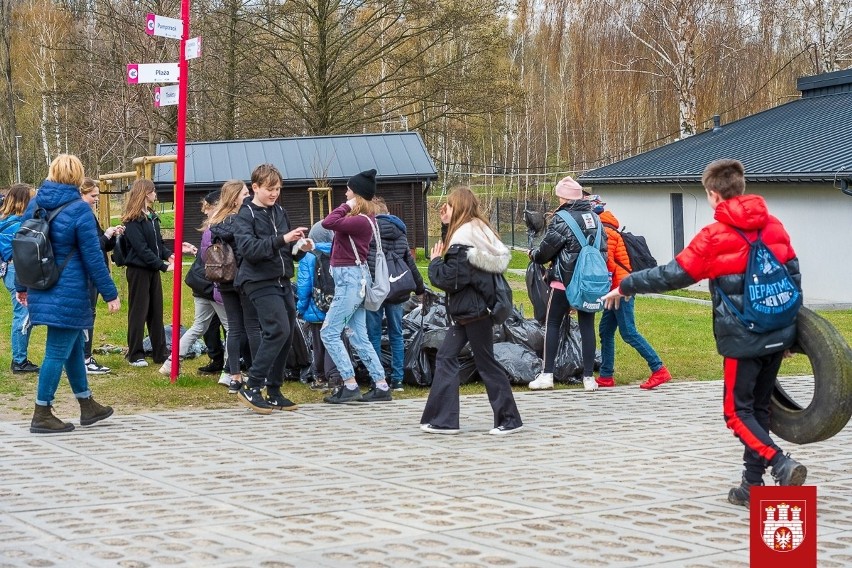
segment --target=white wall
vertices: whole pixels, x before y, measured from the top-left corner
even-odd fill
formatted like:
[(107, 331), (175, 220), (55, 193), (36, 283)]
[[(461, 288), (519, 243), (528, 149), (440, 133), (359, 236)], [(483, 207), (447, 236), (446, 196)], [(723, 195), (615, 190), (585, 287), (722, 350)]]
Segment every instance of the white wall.
[[(752, 183), (747, 186), (749, 192), (761, 194), (766, 198), (770, 211), (785, 224), (800, 261), (805, 301), (812, 303), (830, 302), (839, 303), (852, 303), (852, 196), (846, 196), (829, 184), (793, 185)], [(702, 227), (713, 221), (713, 212), (706, 200), (704, 190), (697, 184), (682, 185), (618, 185), (593, 187), (591, 191), (601, 194), (610, 210), (628, 230), (646, 237), (652, 252), (661, 265), (673, 259), (672, 215), (670, 193), (682, 193), (683, 199), (684, 240), (685, 246)]]

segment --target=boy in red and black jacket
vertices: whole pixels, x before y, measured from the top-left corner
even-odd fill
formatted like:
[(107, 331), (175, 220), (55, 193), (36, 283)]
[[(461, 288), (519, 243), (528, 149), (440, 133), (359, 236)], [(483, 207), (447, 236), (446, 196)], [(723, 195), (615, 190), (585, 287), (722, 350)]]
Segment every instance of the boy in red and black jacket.
[(744, 280), (750, 245), (737, 233), (737, 228), (753, 241), (759, 232), (762, 240), (785, 267), (796, 284), (801, 290), (799, 264), (788, 235), (781, 222), (769, 213), (764, 199), (756, 195), (745, 195), (744, 167), (739, 161), (726, 159), (712, 162), (704, 170), (702, 181), (716, 221), (702, 229), (676, 258), (666, 265), (634, 273), (623, 280), (619, 286), (604, 297), (606, 307), (618, 306), (620, 298), (640, 293), (659, 292), (686, 287), (705, 278), (709, 278), (713, 307), (713, 326), (718, 351), (724, 358), (724, 383), (723, 412), (727, 425), (745, 446), (742, 483), (729, 491), (728, 500), (734, 504), (748, 506), (751, 485), (762, 485), (767, 465), (772, 466), (772, 475), (778, 485), (801, 485), (806, 481), (807, 468), (781, 451), (769, 435), (769, 415), (770, 399), (784, 353), (796, 341), (796, 322), (777, 330), (758, 335), (746, 329), (722, 299), (720, 289), (728, 296), (738, 310), (742, 311)]

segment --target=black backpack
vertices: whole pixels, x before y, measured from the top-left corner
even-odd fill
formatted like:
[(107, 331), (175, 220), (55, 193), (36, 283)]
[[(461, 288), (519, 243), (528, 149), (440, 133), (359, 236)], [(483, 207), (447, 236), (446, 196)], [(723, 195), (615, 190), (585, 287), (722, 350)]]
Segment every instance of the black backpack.
[(330, 254), (315, 248), (310, 253), (315, 255), (316, 259), (313, 276), (312, 299), (319, 310), (323, 312), (327, 312), (333, 300), (335, 288), (334, 281), (331, 273), (330, 258)]
[(120, 267), (126, 265), (127, 249), (126, 241), (124, 236), (120, 235), (116, 237), (116, 243), (112, 253), (112, 260), (115, 265)]
[(624, 269), (631, 273), (655, 267), (659, 264), (653, 256), (648, 246), (645, 238), (614, 226), (614, 225), (605, 222), (604, 225), (618, 231), (624, 241), (628, 256), (631, 265), (630, 270), (625, 266), (616, 260), (615, 262)]
[(50, 223), (63, 209), (76, 201), (72, 201), (54, 209), (48, 214), (47, 210), (38, 206), (33, 213), (33, 217), (23, 222), (13, 238), (12, 242), (13, 256), (17, 282), (28, 288), (38, 290), (47, 290), (55, 285), (77, 247), (71, 249), (60, 266), (56, 263), (49, 237)]

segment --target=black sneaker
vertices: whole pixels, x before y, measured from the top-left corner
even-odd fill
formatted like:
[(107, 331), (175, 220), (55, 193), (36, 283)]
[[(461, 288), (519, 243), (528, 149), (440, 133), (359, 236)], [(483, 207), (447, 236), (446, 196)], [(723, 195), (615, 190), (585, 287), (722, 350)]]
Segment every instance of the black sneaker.
[(297, 410), (298, 406), (292, 401), (283, 396), (280, 392), (275, 392), (268, 394), (266, 401), (269, 406), (276, 410)]
[(490, 435), (495, 435), (500, 436), (507, 435), (519, 432), (523, 429), (523, 424), (515, 427), (510, 427), (503, 425), (494, 428), (488, 431)]
[(332, 394), (323, 398), (326, 403), (337, 404), (344, 404), (361, 400), (361, 394), (359, 388), (349, 389), (344, 385), (339, 388)]
[(236, 394), (241, 391), (244, 385), (242, 381), (231, 380), (228, 386), (228, 394)]
[(750, 488), (757, 485), (761, 486), (764, 485), (762, 481), (758, 483), (750, 483), (743, 477), (739, 486), (730, 489), (728, 496), (728, 502), (735, 505), (746, 506), (744, 507), (749, 508), (750, 498)]
[(391, 386), (391, 390), (395, 392), (404, 392), (404, 386), (402, 381), (394, 381)]
[(244, 388), (237, 393), (238, 400), (256, 413), (267, 415), (272, 413), (273, 409), (266, 401), (263, 396), (260, 388)]
[(217, 374), (221, 372), (224, 368), (224, 363), (212, 361), (204, 366), (199, 367), (198, 370), (199, 372), (207, 374)]
[(86, 374), (108, 374), (111, 370), (110, 368), (99, 364), (94, 357), (90, 357), (89, 359), (85, 361), (86, 369)]
[(326, 391), (329, 390), (329, 386), (327, 380), (318, 379), (309, 384), (309, 388), (312, 390)]
[(772, 467), (771, 474), (777, 485), (786, 486), (800, 486), (804, 484), (807, 476), (807, 468), (803, 465), (792, 458), (788, 454), (781, 456), (776, 465)]
[(20, 363), (15, 363), (14, 360), (11, 364), (11, 371), (14, 373), (35, 373), (40, 371), (39, 367), (33, 363), (28, 359), (26, 359)]
[(383, 390), (379, 389), (377, 386), (373, 386), (367, 393), (363, 394), (358, 401), (361, 402), (379, 402), (392, 401), (392, 396), (390, 388)]

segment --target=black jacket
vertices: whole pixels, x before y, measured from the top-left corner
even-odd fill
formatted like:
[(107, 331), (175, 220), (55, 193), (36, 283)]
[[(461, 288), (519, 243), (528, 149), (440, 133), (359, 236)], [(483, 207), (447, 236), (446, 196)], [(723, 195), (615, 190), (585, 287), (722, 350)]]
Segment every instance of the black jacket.
[[(406, 233), (406, 227), (403, 221), (394, 215), (381, 214), (376, 216), (376, 220), (380, 234), (384, 254), (395, 252), (404, 260), (410, 269), (416, 285), (415, 294), (419, 295), (424, 292), (424, 281), (411, 254)], [(368, 255), (368, 263), (371, 274), (375, 273), (376, 244), (374, 239), (370, 244)]]
[(453, 236), (449, 247), (442, 258), (433, 259), (429, 266), (429, 276), (432, 284), (447, 293), (447, 313), (455, 322), (462, 324), (477, 319), (488, 316), (494, 299), (494, 275), (503, 273), (508, 266), (511, 254), (492, 231), (475, 220), (459, 227)]
[(126, 245), (126, 265), (165, 272), (168, 270), (168, 259), (174, 253), (165, 246), (161, 233), (159, 217), (154, 212), (125, 223), (124, 237)]
[[(541, 264), (552, 262), (552, 276), (567, 285), (571, 280), (578, 256), (581, 249), (581, 245), (568, 225), (559, 215), (554, 214), (539, 246), (531, 251), (530, 258), (535, 262)], [(593, 238), (601, 222), (597, 215), (591, 211), (591, 203), (586, 200), (578, 200), (563, 204), (557, 210), (565, 210), (574, 218), (585, 235)], [(602, 227), (599, 248), (605, 260), (607, 259), (607, 239), (606, 232)], [(592, 227), (587, 229), (584, 216), (590, 216)]]
[(284, 243), (284, 236), (293, 229), (286, 212), (278, 203), (269, 208), (257, 206), (252, 201), (246, 201), (235, 216), (233, 233), (236, 244), (236, 249), (241, 258), (234, 286), (246, 288), (246, 293), (251, 289), (288, 283), (294, 274), (294, 260), (299, 260), (305, 253), (301, 250), (295, 257), (291, 254), (293, 243)]

